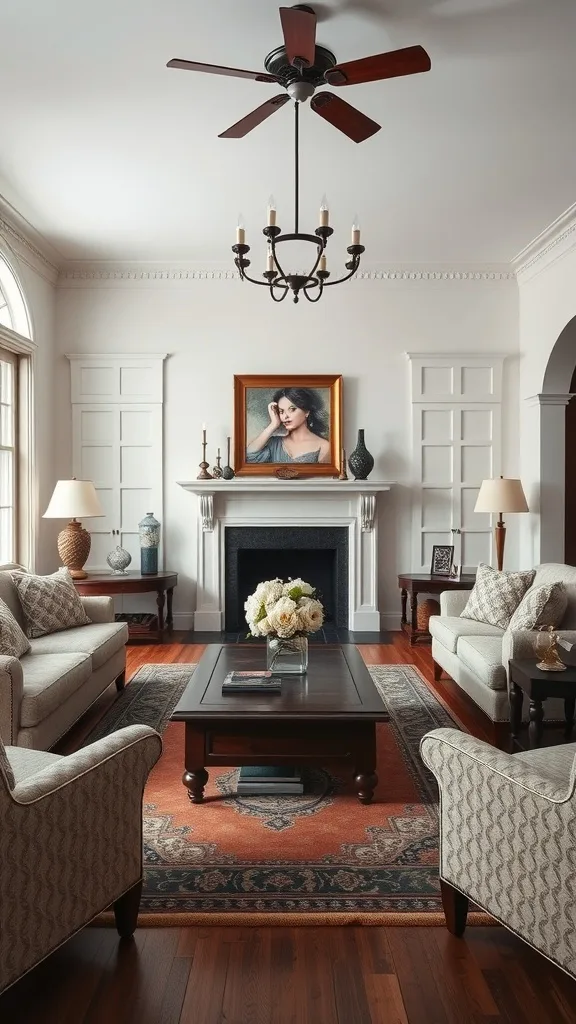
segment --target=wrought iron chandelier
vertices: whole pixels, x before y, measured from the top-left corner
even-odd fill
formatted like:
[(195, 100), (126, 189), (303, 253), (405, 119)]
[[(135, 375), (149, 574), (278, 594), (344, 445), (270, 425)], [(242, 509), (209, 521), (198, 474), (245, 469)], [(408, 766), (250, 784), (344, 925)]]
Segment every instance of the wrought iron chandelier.
[[(346, 248), (350, 258), (345, 264), (347, 273), (338, 279), (330, 280), (330, 272), (327, 268), (326, 246), (333, 230), (329, 225), (329, 212), (327, 202), (323, 199), (320, 211), (320, 223), (313, 234), (299, 232), (299, 102), (296, 98), (294, 106), (295, 148), (294, 232), (283, 234), (276, 222), (276, 209), (272, 198), (268, 207), (268, 224), (262, 230), (268, 241), (267, 268), (262, 275), (265, 280), (259, 280), (246, 273), (251, 261), (247, 257), (251, 247), (245, 243), (245, 228), (240, 218), (236, 234), (236, 244), (231, 247), (235, 257), (234, 261), (239, 271), (241, 280), (268, 288), (272, 299), (277, 302), (283, 301), (288, 293), (292, 291), (294, 303), (298, 303), (301, 292), (311, 302), (317, 302), (322, 296), (325, 287), (342, 283), (350, 279), (358, 270), (362, 253), (366, 250), (360, 243), (360, 229), (356, 219), (352, 229), (352, 244)], [(315, 260), (308, 274), (296, 273), (285, 273), (276, 248), (285, 241), (306, 241), (316, 246)]]

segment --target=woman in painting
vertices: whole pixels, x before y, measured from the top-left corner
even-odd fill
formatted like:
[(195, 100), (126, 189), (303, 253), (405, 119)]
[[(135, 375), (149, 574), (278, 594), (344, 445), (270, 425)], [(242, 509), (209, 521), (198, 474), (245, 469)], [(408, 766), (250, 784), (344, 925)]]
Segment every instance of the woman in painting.
[[(268, 406), (268, 412), (270, 421), (257, 437), (248, 443), (246, 456), (249, 463), (330, 463), (330, 444), (327, 438), (327, 427), (323, 403), (321, 398), (315, 390), (307, 388), (288, 387), (277, 390)], [(282, 427), (286, 432), (280, 436), (275, 433)]]

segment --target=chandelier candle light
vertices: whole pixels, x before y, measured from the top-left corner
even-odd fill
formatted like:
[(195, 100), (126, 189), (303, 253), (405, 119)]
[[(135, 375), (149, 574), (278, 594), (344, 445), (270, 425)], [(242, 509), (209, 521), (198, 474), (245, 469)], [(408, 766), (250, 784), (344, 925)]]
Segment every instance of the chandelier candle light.
[[(356, 216), (351, 230), (351, 244), (347, 249), (350, 258), (345, 264), (347, 274), (330, 282), (330, 272), (327, 268), (326, 246), (333, 231), (329, 224), (329, 210), (327, 200), (323, 197), (319, 213), (319, 224), (314, 234), (299, 232), (299, 102), (309, 98), (315, 89), (306, 82), (298, 81), (288, 88), (295, 100), (295, 178), (294, 201), (294, 232), (283, 234), (276, 222), (277, 214), (276, 205), (271, 195), (268, 205), (267, 226), (262, 230), (268, 241), (266, 268), (263, 272), (264, 282), (252, 277), (246, 272), (251, 262), (246, 258), (251, 246), (246, 244), (246, 232), (243, 219), (239, 215), (236, 233), (236, 243), (232, 248), (241, 279), (267, 287), (273, 300), (280, 303), (291, 290), (295, 304), (299, 301), (300, 292), (304, 294), (309, 301), (316, 302), (321, 298), (325, 287), (349, 280), (358, 270), (361, 256), (365, 249), (360, 243), (360, 227)], [(280, 261), (277, 246), (286, 241), (309, 242), (316, 247), (313, 265), (308, 274), (286, 273)]]

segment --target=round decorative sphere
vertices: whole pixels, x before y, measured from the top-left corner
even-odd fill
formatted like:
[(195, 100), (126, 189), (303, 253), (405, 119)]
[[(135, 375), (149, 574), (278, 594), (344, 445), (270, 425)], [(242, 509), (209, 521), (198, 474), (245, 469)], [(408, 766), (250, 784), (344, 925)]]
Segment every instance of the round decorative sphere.
[(130, 553), (124, 549), (118, 544), (115, 549), (109, 553), (106, 560), (114, 574), (121, 574), (125, 573), (128, 566), (132, 560)]

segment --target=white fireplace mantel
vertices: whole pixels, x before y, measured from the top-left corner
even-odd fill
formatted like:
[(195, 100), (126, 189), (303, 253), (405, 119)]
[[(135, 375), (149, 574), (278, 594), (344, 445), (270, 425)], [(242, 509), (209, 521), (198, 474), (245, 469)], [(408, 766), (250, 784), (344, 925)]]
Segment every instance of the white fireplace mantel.
[(319, 478), (307, 478), (288, 480), (261, 477), (251, 478), (237, 477), (227, 481), (215, 479), (178, 482), (181, 487), (198, 497), (198, 538), (197, 605), (194, 617), (194, 629), (205, 631), (219, 631), (224, 628), (225, 558), (224, 534), (227, 526), (344, 526), (348, 528), (349, 592), (349, 628), (355, 631), (375, 631), (380, 629), (377, 588), (378, 564), (377, 495), (391, 489), (393, 482), (364, 480), (343, 481)]

